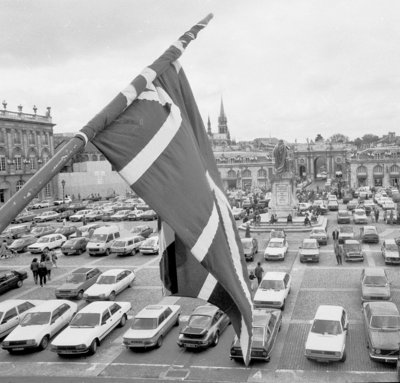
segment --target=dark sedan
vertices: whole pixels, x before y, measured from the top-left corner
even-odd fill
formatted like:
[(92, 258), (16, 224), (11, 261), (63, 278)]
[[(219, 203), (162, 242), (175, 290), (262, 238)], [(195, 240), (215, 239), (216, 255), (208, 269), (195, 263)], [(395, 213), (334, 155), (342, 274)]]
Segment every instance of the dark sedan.
[(77, 227), (75, 226), (64, 226), (57, 229), (56, 229), (55, 233), (64, 235), (67, 239), (68, 238), (73, 234), (76, 233), (77, 229)]
[(145, 221), (156, 220), (157, 218), (157, 213), (153, 210), (150, 209), (143, 212), (140, 216), (140, 220)]
[(229, 317), (225, 313), (215, 306), (211, 305), (207, 305), (203, 306), (200, 306), (195, 309), (190, 316), (188, 323), (181, 331), (177, 342), (180, 347), (191, 348), (204, 348), (217, 345), (219, 341), (220, 336), (230, 323)]
[(64, 212), (60, 212), (59, 217), (55, 220), (58, 222), (62, 222), (65, 218), (65, 220), (69, 221), (69, 217), (76, 213), (73, 210), (69, 209), (67, 210), (62, 211)]
[(14, 288), (21, 287), (23, 284), (23, 280), (27, 278), (27, 272), (25, 271), (5, 270), (0, 272), (0, 292), (1, 294), (8, 291), (9, 290)]
[(360, 231), (360, 237), (363, 243), (379, 243), (379, 236), (377, 230), (375, 226), (364, 226)]
[(135, 235), (139, 235), (145, 238), (147, 238), (153, 233), (153, 229), (150, 226), (146, 225), (138, 225), (131, 229), (131, 233)]
[(79, 237), (75, 238), (71, 238), (69, 239), (62, 245), (61, 250), (64, 255), (79, 255), (86, 251), (86, 246), (89, 240), (89, 238), (85, 237)]

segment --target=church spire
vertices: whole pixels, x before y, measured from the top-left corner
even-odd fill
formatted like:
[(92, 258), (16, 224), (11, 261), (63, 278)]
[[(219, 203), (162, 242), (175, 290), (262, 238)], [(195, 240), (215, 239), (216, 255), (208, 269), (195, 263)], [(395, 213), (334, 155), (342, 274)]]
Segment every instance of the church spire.
[(220, 117), (219, 115), (218, 122), (218, 130), (219, 134), (226, 134), (228, 133), (227, 120), (224, 110), (223, 100), (221, 97)]
[(207, 132), (209, 136), (212, 136), (211, 126), (210, 117), (209, 115), (208, 117), (207, 128)]

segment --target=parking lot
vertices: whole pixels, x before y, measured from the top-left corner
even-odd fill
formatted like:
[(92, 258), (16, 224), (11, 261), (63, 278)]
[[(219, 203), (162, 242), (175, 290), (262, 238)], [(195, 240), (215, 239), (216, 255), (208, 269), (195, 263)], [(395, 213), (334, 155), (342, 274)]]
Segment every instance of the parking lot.
[[(254, 234), (259, 242), (260, 250), (253, 262), (247, 264), (249, 269), (254, 269), (257, 261), (261, 261), (264, 270), (279, 270), (290, 271), (292, 278), (292, 287), (283, 316), (283, 325), (273, 350), (270, 363), (252, 362), (248, 368), (241, 363), (230, 360), (229, 349), (234, 335), (231, 327), (224, 333), (217, 347), (201, 351), (186, 351), (178, 347), (176, 343), (180, 328), (194, 308), (202, 301), (186, 298), (164, 297), (159, 275), (159, 255), (138, 255), (126, 257), (91, 257), (86, 253), (79, 256), (64, 256), (58, 251), (58, 267), (52, 271), (53, 279), (42, 288), (34, 284), (31, 273), (20, 289), (12, 290), (2, 295), (2, 300), (13, 298), (53, 299), (55, 290), (72, 270), (81, 266), (96, 266), (103, 271), (113, 268), (126, 268), (136, 271), (134, 286), (118, 295), (116, 300), (132, 302), (132, 310), (125, 328), (115, 330), (106, 338), (93, 356), (60, 358), (49, 350), (12, 355), (0, 349), (0, 377), (28, 376), (57, 377), (85, 377), (122, 378), (126, 377), (149, 380), (177, 379), (209, 381), (321, 381), (323, 372), (332, 381), (397, 381), (395, 366), (371, 361), (368, 356), (361, 313), (360, 273), (363, 267), (386, 267), (391, 282), (393, 301), (400, 305), (400, 268), (396, 266), (385, 266), (380, 250), (380, 244), (363, 245), (366, 255), (364, 262), (336, 264), (331, 237), (327, 246), (321, 246), (320, 262), (316, 264), (300, 264), (297, 254), (302, 239), (308, 237), (307, 233), (288, 233), (289, 252), (284, 261), (264, 261), (263, 254), (268, 238), (268, 233)], [(347, 360), (343, 363), (317, 363), (304, 358), (304, 346), (311, 321), (317, 308), (321, 304), (342, 305), (347, 311), (350, 323), (347, 342)], [(135, 314), (148, 304), (162, 301), (176, 303), (182, 306), (181, 326), (172, 330), (165, 339), (162, 348), (146, 351), (129, 351), (122, 346), (122, 337)], [(28, 270), (32, 257), (28, 252), (13, 258), (1, 260), (0, 267)], [(400, 236), (400, 227), (377, 223), (380, 239)], [(328, 217), (328, 234), (336, 224), (336, 212), (329, 212)], [(125, 233), (138, 222), (119, 222), (121, 233)], [(157, 223), (151, 223), (155, 229)]]

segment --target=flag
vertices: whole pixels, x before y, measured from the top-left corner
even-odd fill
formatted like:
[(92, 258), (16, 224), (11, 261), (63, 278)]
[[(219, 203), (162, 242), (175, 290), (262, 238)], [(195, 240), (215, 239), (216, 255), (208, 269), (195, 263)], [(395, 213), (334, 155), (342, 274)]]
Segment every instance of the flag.
[[(158, 214), (169, 237), (176, 239), (167, 242), (165, 234), (162, 239), (164, 249), (168, 244), (173, 252), (168, 252), (162, 263), (163, 279), (172, 292), (184, 296), (200, 297), (217, 305), (226, 311), (240, 340), (245, 363), (249, 363), (252, 334), (252, 304), (247, 269), (240, 240), (228, 201), (222, 189), (222, 183), (202, 120), (185, 74), (177, 60), (190, 40), (194, 38), (204, 24), (199, 23), (184, 35), (157, 60), (132, 81), (111, 103), (80, 131), (83, 136), (88, 137), (137, 194), (144, 199)], [(187, 274), (182, 280), (182, 271)], [(123, 113), (118, 112), (122, 107)]]

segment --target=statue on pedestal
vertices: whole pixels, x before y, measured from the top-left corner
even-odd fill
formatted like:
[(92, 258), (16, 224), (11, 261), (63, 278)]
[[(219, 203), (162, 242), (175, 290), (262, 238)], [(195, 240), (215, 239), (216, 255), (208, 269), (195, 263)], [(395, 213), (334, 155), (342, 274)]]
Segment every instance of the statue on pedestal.
[(284, 140), (279, 140), (278, 144), (277, 144), (273, 150), (273, 154), (275, 161), (275, 166), (276, 174), (281, 174), (290, 171), (289, 161), (288, 156), (288, 148), (283, 141)]

